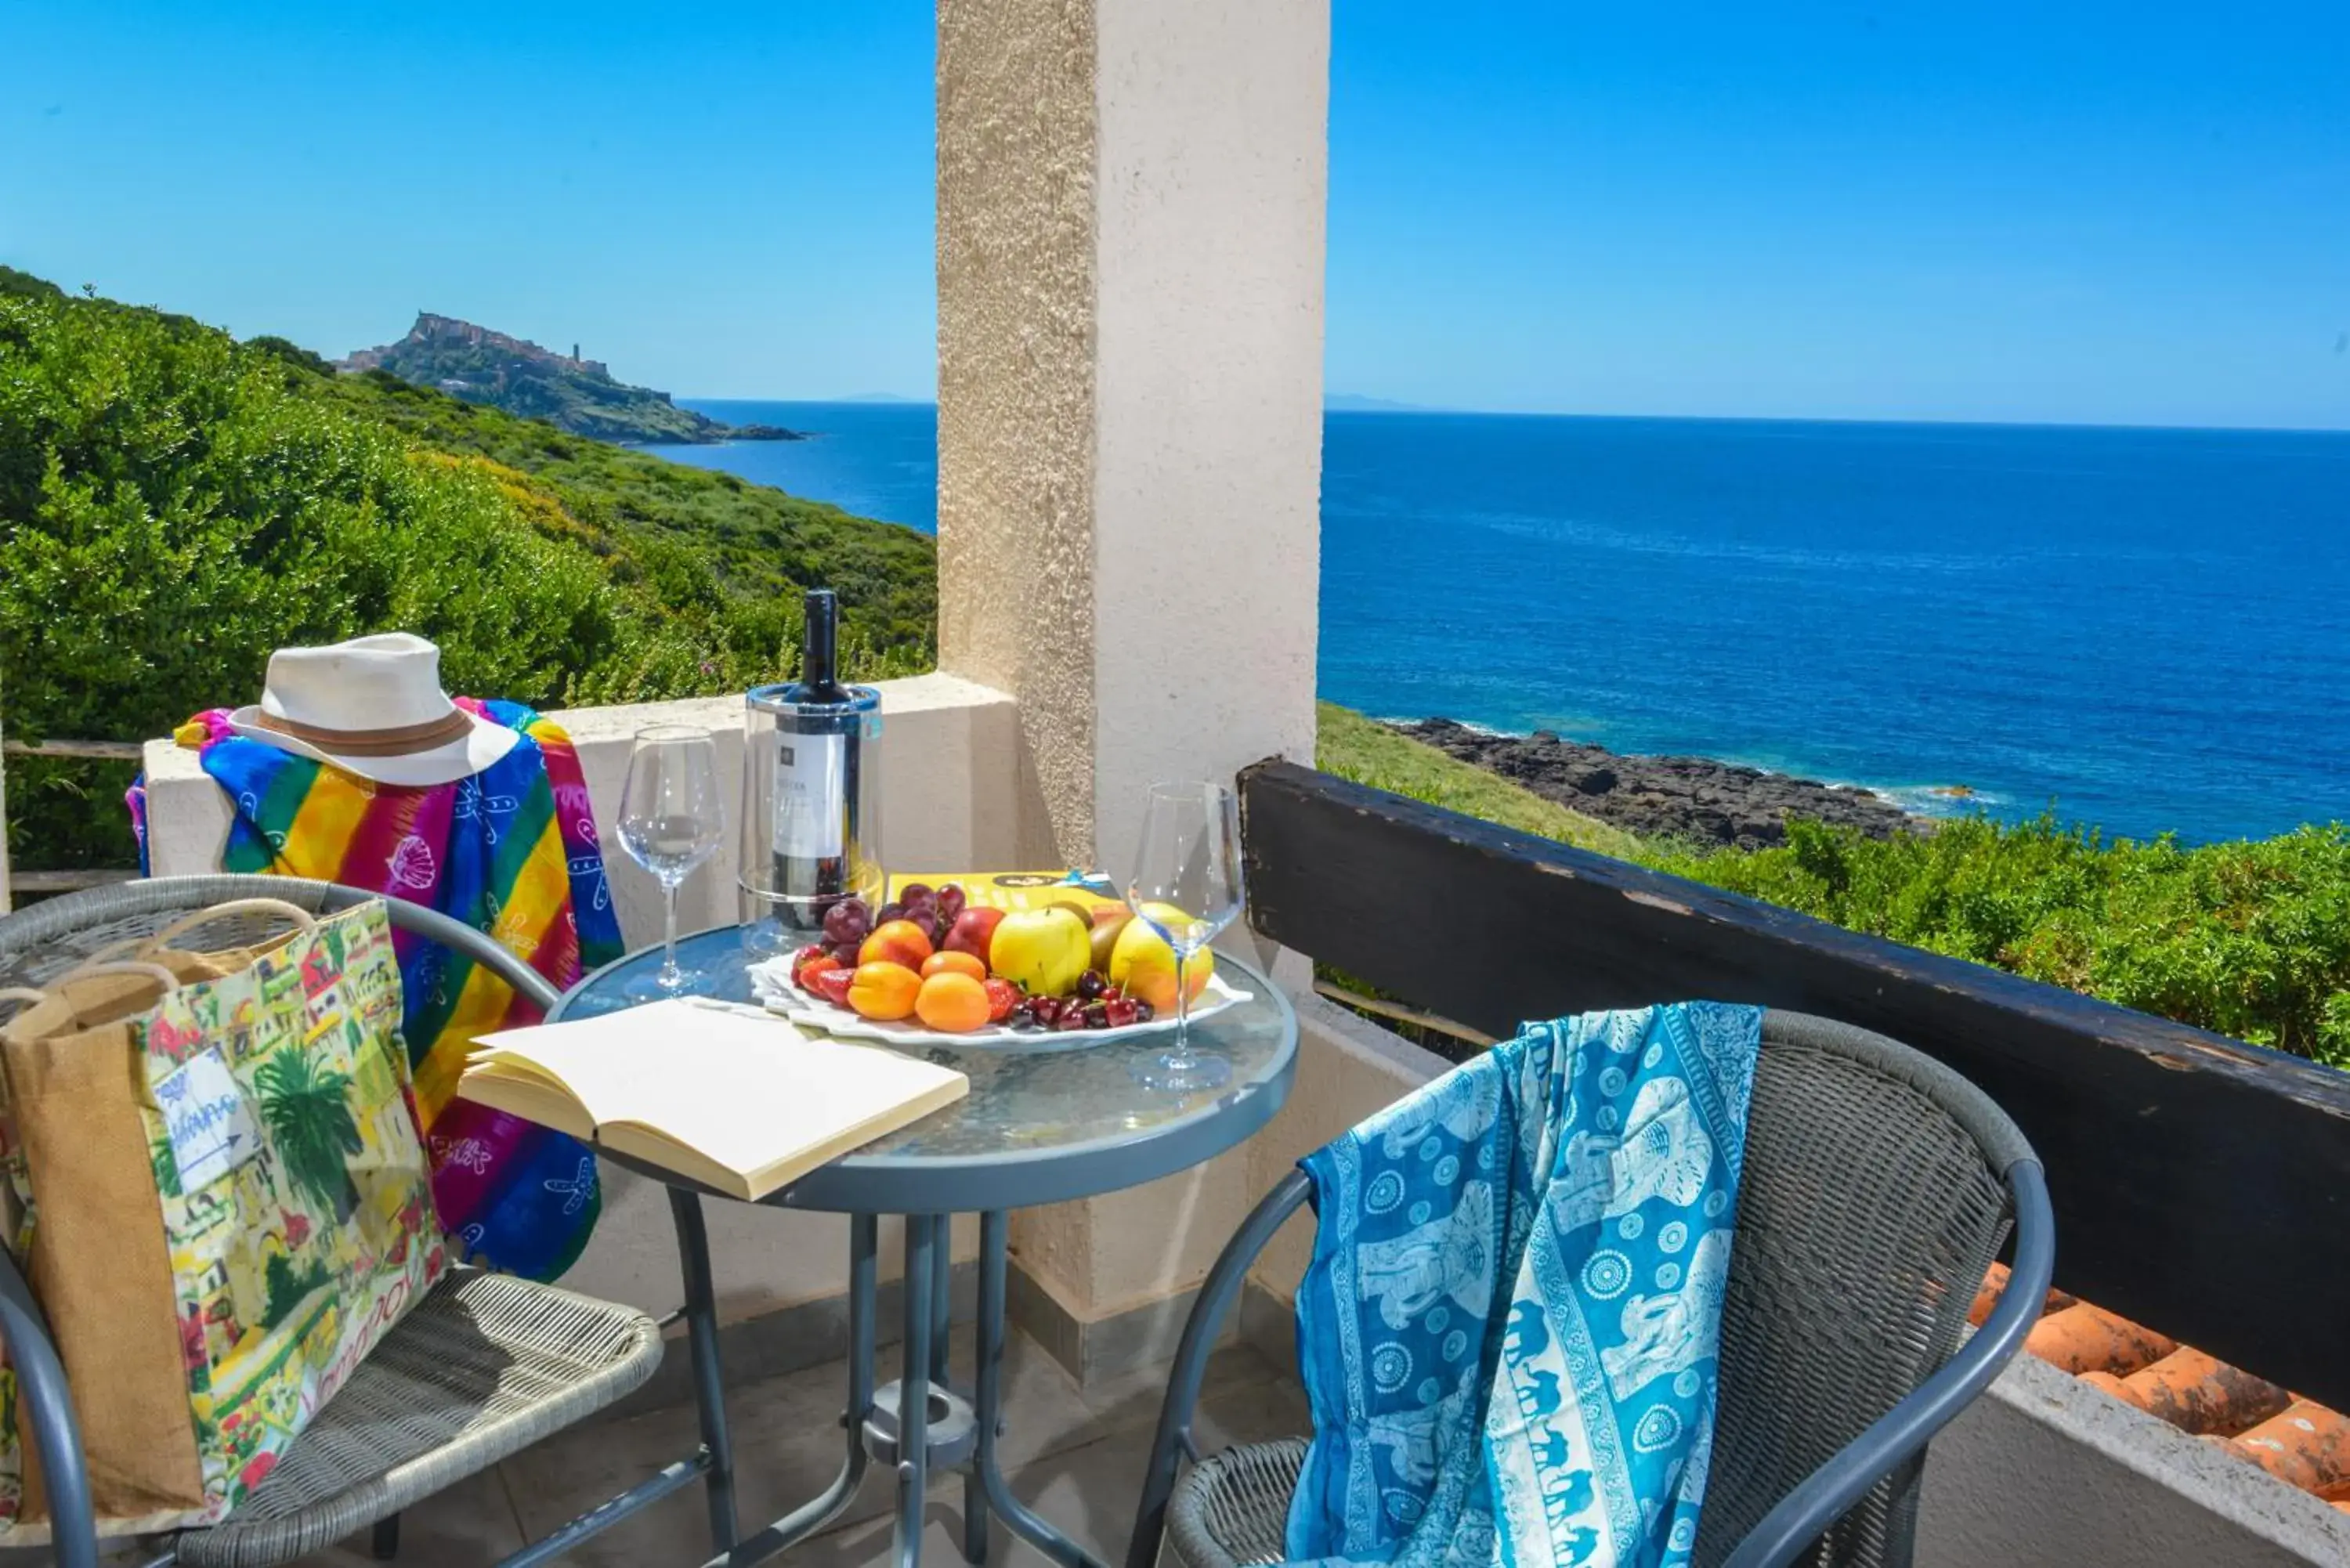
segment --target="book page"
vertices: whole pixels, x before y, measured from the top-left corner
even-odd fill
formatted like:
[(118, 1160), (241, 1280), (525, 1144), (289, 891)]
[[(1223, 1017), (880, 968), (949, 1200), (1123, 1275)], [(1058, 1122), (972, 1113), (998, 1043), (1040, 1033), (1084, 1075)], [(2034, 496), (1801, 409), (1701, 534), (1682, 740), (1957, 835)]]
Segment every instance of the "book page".
[(599, 1127), (627, 1122), (649, 1127), (745, 1177), (838, 1139), (842, 1133), (920, 1101), (936, 1104), (950, 1087), (960, 1093), (963, 1075), (887, 1047), (853, 1044), (808, 1032), (762, 1010), (693, 999), (677, 999), (587, 1020), (484, 1035), (476, 1054), (512, 1053), (559, 1078)]

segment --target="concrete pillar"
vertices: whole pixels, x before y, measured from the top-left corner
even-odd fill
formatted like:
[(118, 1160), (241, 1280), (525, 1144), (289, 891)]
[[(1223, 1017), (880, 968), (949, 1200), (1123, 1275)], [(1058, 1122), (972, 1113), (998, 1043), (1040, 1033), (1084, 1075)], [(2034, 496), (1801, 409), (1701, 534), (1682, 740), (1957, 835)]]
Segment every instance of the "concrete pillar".
[[(1151, 781), (1223, 776), (1265, 755), (1313, 756), (1329, 16), (1327, 0), (940, 0), (938, 65), (938, 211), (941, 644), (942, 669), (1013, 693), (1046, 841), (1030, 846), (1040, 861), (1125, 869)], [(1228, 1163), (1159, 1187), (1016, 1220), (1014, 1240), (1033, 1291), (1080, 1324), (1195, 1283), (1248, 1199), (1243, 1163)]]

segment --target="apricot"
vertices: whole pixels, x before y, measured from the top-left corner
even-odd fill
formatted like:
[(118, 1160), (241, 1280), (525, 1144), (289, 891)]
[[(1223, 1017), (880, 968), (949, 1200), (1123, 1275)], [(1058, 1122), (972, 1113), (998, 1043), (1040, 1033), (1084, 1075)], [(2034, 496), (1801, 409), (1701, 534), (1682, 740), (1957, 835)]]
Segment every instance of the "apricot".
[(876, 928), (864, 940), (858, 952), (859, 965), (876, 962), (894, 962), (917, 972), (935, 950), (929, 935), (915, 922), (903, 919), (888, 921)]
[(944, 1033), (961, 1033), (977, 1029), (988, 1022), (992, 1009), (990, 997), (981, 981), (957, 970), (935, 973), (921, 981), (913, 1007), (916, 1014), (927, 1027)]
[(916, 999), (924, 983), (914, 969), (894, 961), (878, 961), (860, 963), (853, 972), (847, 997), (847, 1005), (860, 1016), (870, 1020), (886, 1021), (903, 1019), (915, 1011)]
[(988, 973), (986, 966), (979, 958), (966, 951), (957, 950), (946, 950), (934, 953), (922, 963), (919, 972), (926, 979), (942, 973), (963, 973), (973, 980), (985, 981)]

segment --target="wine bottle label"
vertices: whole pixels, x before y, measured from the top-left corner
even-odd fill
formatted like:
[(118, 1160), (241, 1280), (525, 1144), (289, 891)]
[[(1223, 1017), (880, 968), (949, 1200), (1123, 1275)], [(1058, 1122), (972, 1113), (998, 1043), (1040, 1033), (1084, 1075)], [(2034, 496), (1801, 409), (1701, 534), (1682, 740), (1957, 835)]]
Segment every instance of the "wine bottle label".
[(846, 754), (847, 737), (837, 734), (790, 734), (780, 736), (775, 794), (775, 850), (778, 855), (811, 859), (838, 857), (844, 852)]

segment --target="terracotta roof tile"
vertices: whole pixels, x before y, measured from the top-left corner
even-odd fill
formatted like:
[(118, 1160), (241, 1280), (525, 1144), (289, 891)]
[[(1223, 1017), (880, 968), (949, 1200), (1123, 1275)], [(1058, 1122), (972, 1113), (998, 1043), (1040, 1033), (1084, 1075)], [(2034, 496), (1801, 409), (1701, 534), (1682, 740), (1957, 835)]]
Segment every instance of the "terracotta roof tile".
[[(2273, 1384), (2061, 1292), (2051, 1291), (2026, 1344), (2027, 1350), (2108, 1395), (2183, 1430), (2211, 1448), (2250, 1463), (2350, 1514), (2350, 1418), (2314, 1401), (2296, 1397)], [(1993, 1264), (1970, 1310), (1970, 1321), (1980, 1327), (2009, 1282), (2005, 1266)]]
[(2097, 1385), (2134, 1407), (2193, 1434), (2235, 1434), (2285, 1410), (2293, 1398), (2285, 1390), (2188, 1345), (2124, 1378), (2107, 1376)]
[(2350, 1479), (2350, 1418), (2312, 1401), (2297, 1400), (2282, 1413), (2238, 1435), (2231, 1440), (2242, 1456), (2287, 1483), (2313, 1492), (2329, 1491)]
[(2122, 1378), (2173, 1354), (2178, 1348), (2176, 1343), (2093, 1304), (2083, 1303), (2045, 1314), (2035, 1324), (2026, 1343), (2027, 1351), (2071, 1373), (2104, 1372)]

